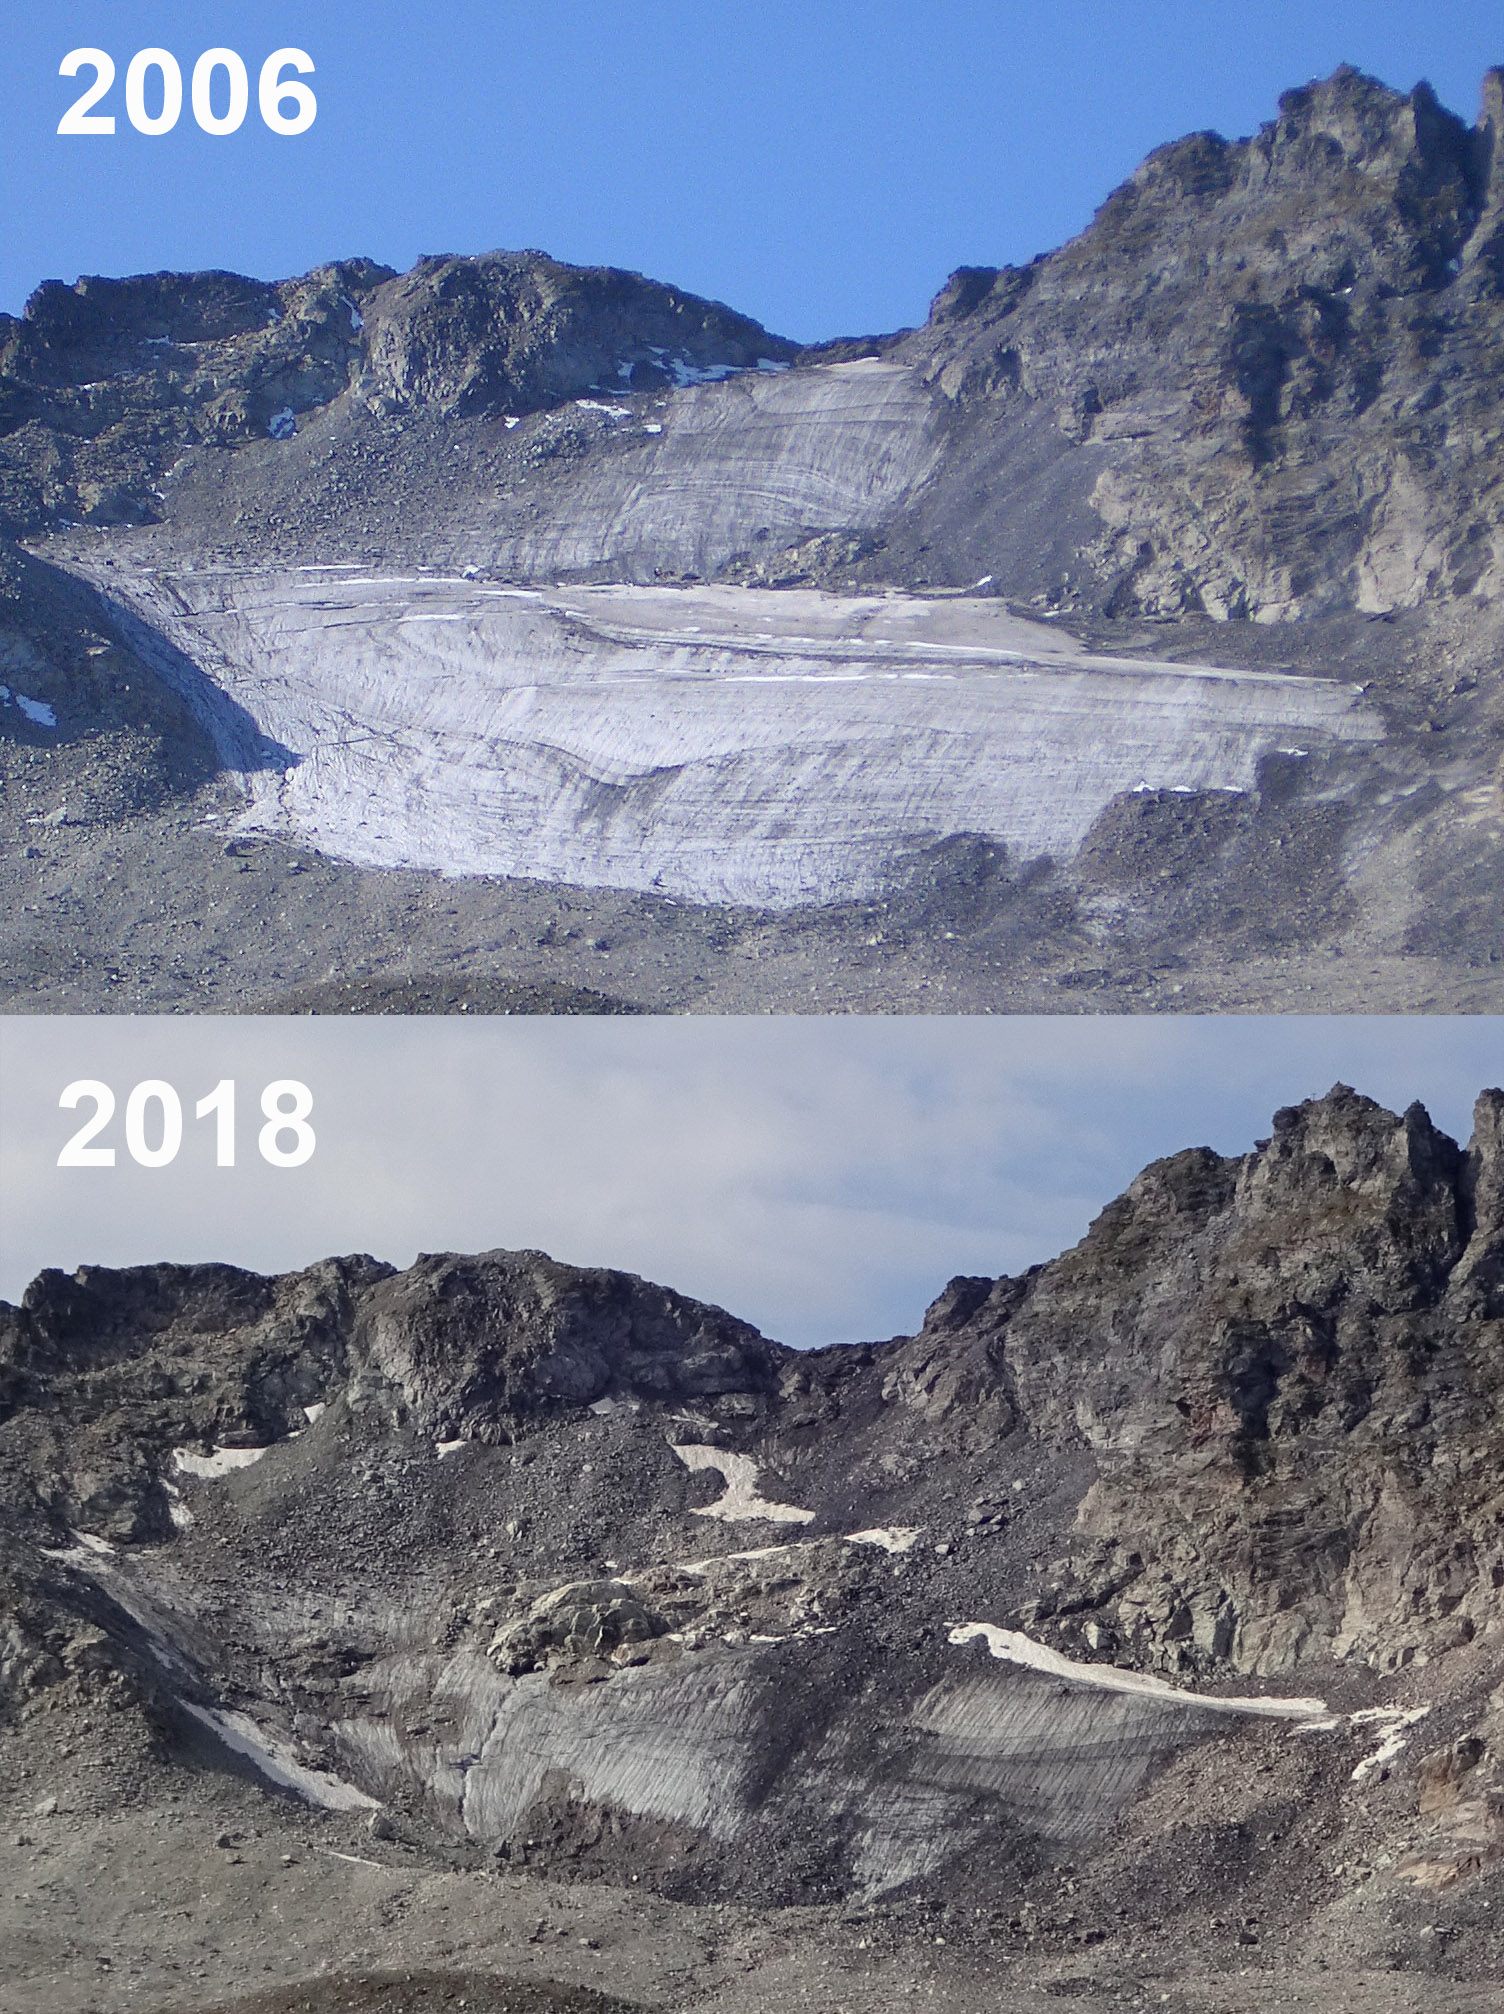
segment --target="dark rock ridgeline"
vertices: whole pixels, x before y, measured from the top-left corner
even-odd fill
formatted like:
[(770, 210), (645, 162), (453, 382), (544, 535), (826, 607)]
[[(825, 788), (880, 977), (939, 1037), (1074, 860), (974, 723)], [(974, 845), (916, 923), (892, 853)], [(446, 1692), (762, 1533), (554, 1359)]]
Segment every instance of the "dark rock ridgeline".
[(1401, 94), (1347, 66), (1328, 79), (1285, 94), (1276, 119), (1242, 142), (1203, 132), (1157, 150), (1106, 202), (1080, 237), (1022, 270), (961, 269), (937, 297), (928, 326), (901, 346), (960, 402), (1044, 401), (1066, 434), (1107, 454), (1091, 499), (1105, 529), (1088, 557), (1110, 606), (1122, 612), (1283, 618), (1333, 606), (1384, 610), (1433, 598), (1497, 593), (1501, 512), (1497, 448), (1504, 419), (1497, 367), (1504, 315), (1504, 70), (1486, 74), (1480, 119), (1471, 127), (1442, 107), (1426, 84)]
[(302, 420), (344, 398), (388, 421), (410, 412), (488, 417), (529, 413), (591, 391), (653, 391), (698, 372), (788, 362), (798, 349), (725, 307), (623, 271), (569, 266), (536, 252), (426, 258), (404, 276), (366, 259), (336, 262), (295, 280), (269, 284), (222, 272), (44, 283), (19, 318), (0, 317), (0, 525), (18, 534), (74, 519), (99, 527), (149, 521), (161, 514), (161, 482), (190, 447), (233, 448), (290, 435)]
[(1019, 1278), (953, 1280), (912, 1339), (803, 1355), (775, 1344), (724, 1312), (618, 1272), (568, 1267), (535, 1252), (423, 1258), (400, 1274), (367, 1258), (337, 1260), (274, 1280), (206, 1265), (44, 1273), (0, 1325), (0, 1419), (47, 1469), (22, 1491), (59, 1521), (130, 1538), (162, 1533), (168, 1511), (157, 1481), (175, 1445), (264, 1444), (302, 1429), (302, 1408), (337, 1393), (374, 1431), (508, 1447), (605, 1404), (701, 1423), (690, 1433), (818, 1477), (829, 1500), (897, 1519), (962, 1467), (1007, 1474), (1031, 1462), (1080, 1479), (1047, 1614), (1089, 1613), (1120, 1656), (1168, 1669), (1281, 1671), (1304, 1656), (1339, 1651), (1386, 1664), (1468, 1639), (1492, 1616), (1504, 1558), (1504, 1092), (1480, 1097), (1472, 1146), (1463, 1151), (1415, 1107), (1399, 1117), (1344, 1087), (1276, 1116), (1271, 1138), (1240, 1159), (1193, 1149), (1148, 1167), (1069, 1252)]

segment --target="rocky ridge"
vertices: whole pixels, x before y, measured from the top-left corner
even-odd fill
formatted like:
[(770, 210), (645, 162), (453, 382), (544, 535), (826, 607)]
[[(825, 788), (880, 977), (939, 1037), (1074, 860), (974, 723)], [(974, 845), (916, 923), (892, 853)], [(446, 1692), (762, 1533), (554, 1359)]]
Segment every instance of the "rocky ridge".
[(1090, 500), (1103, 529), (1081, 556), (1106, 581), (1108, 606), (1279, 622), (1328, 605), (1383, 612), (1432, 598), (1498, 599), (1501, 503), (1493, 450), (1500, 428), (1497, 360), (1504, 329), (1504, 70), (1488, 72), (1475, 125), (1447, 111), (1426, 84), (1400, 94), (1349, 67), (1281, 98), (1278, 116), (1247, 141), (1201, 132), (1155, 151), (1073, 243), (1023, 269), (959, 271), (937, 298), (928, 327), (907, 345), (958, 401), (1046, 400), (1068, 438), (1107, 452)]

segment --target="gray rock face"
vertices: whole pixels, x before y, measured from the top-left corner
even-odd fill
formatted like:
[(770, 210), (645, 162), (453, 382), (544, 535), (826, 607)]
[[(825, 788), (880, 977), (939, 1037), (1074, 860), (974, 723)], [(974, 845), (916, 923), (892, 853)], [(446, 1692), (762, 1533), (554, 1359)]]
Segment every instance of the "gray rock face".
[(771, 1382), (776, 1352), (751, 1327), (715, 1310), (624, 1275), (565, 1267), (541, 1254), (497, 1254), (478, 1259), (430, 1258), (380, 1284), (363, 1303), (354, 1338), (358, 1359), (386, 1380), (415, 1429), (444, 1440), (504, 1438), (540, 1416), (599, 1403), (645, 1402), (676, 1404), (732, 1398), (754, 1404)]
[(642, 1662), (639, 1647), (664, 1634), (664, 1620), (635, 1597), (628, 1583), (609, 1581), (571, 1584), (541, 1594), (524, 1615), (515, 1616), (498, 1629), (489, 1646), (489, 1654), (502, 1670), (515, 1677), (538, 1668), (552, 1655), (563, 1657), (613, 1657), (620, 1663)]
[(425, 260), (405, 276), (389, 279), (372, 294), (363, 315), (369, 333), (359, 393), (382, 409), (518, 414), (593, 390), (621, 394), (683, 385), (790, 360), (797, 350), (749, 319), (720, 306), (616, 270), (571, 268), (537, 253)]
[(1245, 142), (1202, 133), (1154, 152), (1072, 244), (1022, 270), (958, 272), (936, 301), (928, 329), (903, 344), (961, 404), (1048, 401), (1064, 431), (1099, 454), (1091, 504), (1105, 527), (1091, 557), (1119, 607), (1282, 620), (1334, 603), (1381, 611), (1439, 596), (1497, 597), (1500, 581), (1499, 399), (1495, 358), (1501, 333), (1501, 71), (1488, 73), (1479, 123), (1468, 128), (1423, 85), (1406, 96), (1348, 68), (1282, 98), (1278, 117)]
[(429, 1257), (403, 1272), (351, 1258), (271, 1280), (212, 1265), (43, 1275), (0, 1324), (0, 1713), (25, 1730), (78, 1695), (86, 1711), (209, 1732), (254, 1772), (329, 1810), (392, 1808), (401, 1836), (617, 1875), (629, 1864), (681, 1896), (970, 1895), (979, 1866), (1006, 1885), (1065, 1853), (1125, 1880), (1174, 1851), (1182, 1814), (1250, 1770), (1248, 1742), (1311, 1813), (1290, 1848), (1298, 1886), (1378, 1828), (1395, 1883), (1465, 1887), (1504, 1858), (1498, 1710), (1504, 1569), (1503, 1092), (1485, 1092), (1465, 1151), (1416, 1108), (1397, 1116), (1342, 1087), (1276, 1116), (1270, 1138), (1238, 1159), (1195, 1148), (1149, 1167), (1065, 1255), (1016, 1279), (951, 1281), (914, 1337), (802, 1355), (666, 1288), (525, 1253)]
[(650, 390), (789, 361), (796, 349), (729, 310), (623, 272), (566, 267), (535, 252), (471, 258), (429, 258), (402, 277), (368, 260), (345, 261), (275, 286), (224, 273), (50, 282), (37, 290), (20, 318), (0, 317), (0, 518), (14, 532), (68, 516), (99, 526), (143, 521), (160, 513), (158, 483), (192, 445), (226, 447), (295, 435), (299, 421), (345, 397), (390, 417), (417, 408), (440, 416), (518, 414), (592, 391)]

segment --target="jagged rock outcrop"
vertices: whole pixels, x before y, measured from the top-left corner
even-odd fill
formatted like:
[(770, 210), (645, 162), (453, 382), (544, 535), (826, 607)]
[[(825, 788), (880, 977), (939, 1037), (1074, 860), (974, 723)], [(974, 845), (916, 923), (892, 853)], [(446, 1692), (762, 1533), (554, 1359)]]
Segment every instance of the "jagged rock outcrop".
[(0, 527), (25, 532), (66, 518), (106, 527), (158, 517), (164, 480), (187, 449), (291, 438), (302, 418), (346, 396), (386, 417), (418, 409), (437, 415), (515, 416), (595, 390), (619, 393), (687, 383), (791, 359), (796, 348), (728, 309), (624, 272), (567, 266), (530, 252), (425, 259), (404, 276), (364, 258), (339, 262), (275, 285), (220, 272), (44, 283), (18, 318), (0, 315)]
[(1487, 74), (1479, 123), (1471, 127), (1441, 106), (1426, 84), (1401, 94), (1348, 67), (1282, 98), (1278, 117), (1246, 141), (1200, 133), (1157, 150), (1107, 201), (1079, 239), (1023, 269), (958, 271), (936, 300), (928, 328), (904, 345), (957, 401), (1005, 410), (1016, 399), (1046, 402), (1065, 432), (1103, 455), (1091, 502), (1105, 529), (1088, 556), (1121, 609), (1280, 620), (1333, 605), (1385, 611), (1437, 596), (1497, 597), (1504, 563), (1504, 498), (1496, 473), (1503, 415), (1497, 369), (1504, 329), (1500, 215), (1502, 70)]
[[(1324, 1100), (1277, 1114), (1272, 1138), (1240, 1162), (1197, 1150), (1152, 1166), (1098, 1219), (1080, 1246), (1034, 1276), (990, 1348), (1025, 1430), (1062, 1449), (1088, 1445), (1097, 1473), (1081, 1502), (1071, 1561), (1039, 1612), (1095, 1616), (1113, 1642), (1164, 1669), (1285, 1671), (1309, 1655), (1354, 1656), (1388, 1669), (1430, 1656), (1495, 1624), (1504, 1576), (1504, 1455), (1497, 1424), (1504, 1387), (1504, 1307), (1498, 1299), (1500, 1093), (1479, 1099), (1473, 1147), (1465, 1154), (1417, 1106), (1399, 1118), (1341, 1087)], [(975, 1348), (980, 1320), (959, 1332)]]
[(496, 1254), (481, 1259), (429, 1258), (379, 1284), (364, 1302), (355, 1335), (355, 1356), (400, 1394), (405, 1419), (436, 1438), (486, 1441), (521, 1431), (541, 1415), (603, 1403), (718, 1404), (727, 1417), (756, 1414), (779, 1353), (749, 1326), (717, 1310), (622, 1274), (563, 1266), (540, 1253)]

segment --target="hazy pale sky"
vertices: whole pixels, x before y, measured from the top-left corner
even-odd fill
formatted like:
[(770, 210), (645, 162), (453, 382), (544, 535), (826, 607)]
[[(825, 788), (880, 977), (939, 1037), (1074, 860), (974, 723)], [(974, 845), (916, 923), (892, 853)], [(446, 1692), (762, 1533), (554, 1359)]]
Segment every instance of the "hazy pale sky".
[[(1195, 0), (762, 0), (741, 8), (691, 0), (450, 0), (422, 8), (381, 0), (53, 0), (7, 7), (0, 79), (0, 309), (15, 312), (42, 278), (222, 266), (274, 279), (358, 253), (404, 268), (421, 253), (535, 246), (566, 259), (631, 267), (730, 303), (799, 339), (887, 330), (916, 321), (955, 265), (1022, 262), (1080, 230), (1105, 196), (1154, 146), (1201, 128), (1241, 136), (1274, 116), (1279, 93), (1350, 61), (1407, 90), (1424, 76), (1456, 111), (1474, 117), (1483, 69), (1504, 60), (1504, 21), (1495, 0)], [(230, 46), (255, 74), (270, 51), (290, 44), (313, 57), (320, 116), (306, 137), (275, 138), (252, 116), (235, 136), (208, 138), (185, 115), (169, 135), (143, 137), (122, 116), (128, 58), (146, 45), (169, 48), (187, 75), (205, 48)], [(81, 85), (58, 78), (60, 58), (80, 45), (102, 46), (117, 62), (114, 138), (60, 138), (55, 126)]]
[[(1015, 1271), (1064, 1249), (1147, 1160), (1195, 1143), (1239, 1153), (1267, 1134), (1273, 1110), (1347, 1081), (1398, 1110), (1418, 1097), (1446, 1129), (1466, 1139), (1475, 1093), (1504, 1079), (1504, 1019), (1103, 1018), (991, 1020), (152, 1020), (69, 1018), (0, 1020), (0, 1295), (13, 1300), (41, 1267), (213, 1258), (273, 1271), (356, 1250), (405, 1265), (421, 1250), (538, 1246), (567, 1261), (625, 1267), (726, 1306), (784, 1341), (805, 1344), (907, 1333), (951, 1274)], [(81, 1076), (106, 1080), (120, 1097), (146, 1077), (170, 1080), (189, 1114), (182, 1152), (169, 1168), (57, 1169), (57, 1153), (82, 1116), (57, 1109), (62, 1087)], [(302, 1169), (272, 1170), (255, 1154), (261, 1086), (294, 1076), (313, 1090), (317, 1151)], [(237, 1080), (243, 1113), (238, 1166), (215, 1168), (211, 1125), (192, 1120), (192, 1103), (226, 1076)], [(122, 1145), (120, 1113), (107, 1137)]]

